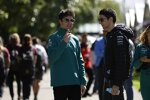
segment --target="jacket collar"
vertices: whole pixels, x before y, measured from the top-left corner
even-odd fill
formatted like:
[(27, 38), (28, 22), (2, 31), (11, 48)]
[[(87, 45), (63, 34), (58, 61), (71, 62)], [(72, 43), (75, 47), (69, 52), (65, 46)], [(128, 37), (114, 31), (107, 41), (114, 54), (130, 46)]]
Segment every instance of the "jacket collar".
[(61, 27), (58, 29), (58, 34), (64, 36), (65, 35), (67, 30)]

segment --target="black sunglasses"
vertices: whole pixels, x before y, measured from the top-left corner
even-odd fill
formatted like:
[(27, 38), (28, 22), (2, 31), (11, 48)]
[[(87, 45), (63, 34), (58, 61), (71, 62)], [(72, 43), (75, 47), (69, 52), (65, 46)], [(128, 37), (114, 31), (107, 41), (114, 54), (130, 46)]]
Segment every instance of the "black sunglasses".
[(101, 22), (102, 22), (106, 19), (108, 18), (98, 18), (98, 21)]
[(67, 23), (70, 22), (74, 23), (75, 21), (75, 19), (71, 19), (66, 18), (65, 17), (63, 21)]

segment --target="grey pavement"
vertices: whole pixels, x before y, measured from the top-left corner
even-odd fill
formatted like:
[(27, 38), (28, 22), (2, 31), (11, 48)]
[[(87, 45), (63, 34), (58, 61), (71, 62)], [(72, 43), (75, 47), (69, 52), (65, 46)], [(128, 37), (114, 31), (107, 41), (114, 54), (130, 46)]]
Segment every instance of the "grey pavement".
[[(41, 88), (40, 89), (38, 96), (38, 100), (54, 100), (53, 95), (53, 90), (51, 86), (50, 85), (50, 73), (48, 70), (46, 74), (45, 73), (43, 79), (40, 83)], [(10, 96), (8, 87), (4, 87), (4, 92), (3, 96), (1, 100), (11, 100), (11, 97)], [(142, 100), (140, 92), (139, 92), (134, 89), (134, 100)], [(82, 100), (99, 100), (98, 97), (98, 96), (99, 95), (95, 94), (90, 97), (82, 98)], [(14, 86), (15, 96), (14, 100), (17, 100), (17, 95), (16, 86), (16, 82), (14, 82)], [(34, 96), (33, 98), (33, 91), (31, 91), (31, 93), (30, 100), (33, 100)], [(92, 87), (90, 90), (91, 93), (92, 89)]]

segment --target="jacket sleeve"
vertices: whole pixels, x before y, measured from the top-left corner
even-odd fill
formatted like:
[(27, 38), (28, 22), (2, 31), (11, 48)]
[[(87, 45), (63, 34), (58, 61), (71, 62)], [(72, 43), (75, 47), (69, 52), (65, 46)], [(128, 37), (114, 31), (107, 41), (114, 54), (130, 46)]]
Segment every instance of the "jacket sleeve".
[(128, 49), (126, 41), (127, 42), (126, 40), (125, 42), (125, 37), (121, 34), (117, 34), (116, 37), (115, 35), (113, 39), (114, 43), (114, 48), (113, 46), (114, 50), (114, 56), (113, 54), (114, 58), (114, 63), (112, 71), (113, 71), (113, 84), (116, 85), (122, 84), (125, 80), (124, 76), (125, 77), (127, 73), (128, 72), (126, 71), (130, 69), (126, 69), (131, 67), (129, 65), (128, 67), (126, 63), (127, 59), (128, 58), (126, 57), (130, 55), (127, 55), (127, 53), (128, 51), (127, 52)]
[(48, 42), (48, 56), (50, 64), (52, 64), (56, 62), (61, 56), (65, 49), (67, 45), (67, 43), (62, 39), (63, 40), (58, 40), (56, 37), (52, 36), (50, 36)]
[(78, 50), (77, 54), (78, 64), (79, 68), (79, 72), (80, 84), (82, 85), (86, 85), (87, 83), (85, 72), (84, 61), (81, 53), (81, 49), (79, 41), (77, 41), (78, 43), (77, 42), (78, 47), (77, 50), (78, 48), (77, 52)]

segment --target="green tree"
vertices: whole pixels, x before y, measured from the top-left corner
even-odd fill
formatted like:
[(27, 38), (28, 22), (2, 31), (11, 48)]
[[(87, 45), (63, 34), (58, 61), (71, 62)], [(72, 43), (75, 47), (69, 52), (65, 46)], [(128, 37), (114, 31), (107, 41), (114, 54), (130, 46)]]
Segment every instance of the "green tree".
[(1, 5), (0, 12), (0, 35), (3, 36), (7, 41), (9, 34), (15, 32), (19, 33), (21, 37), (26, 33), (30, 33), (30, 34), (38, 36), (43, 39), (47, 40), (47, 37), (56, 30), (57, 27), (58, 29), (58, 14), (60, 10), (66, 8), (70, 8), (74, 10), (76, 14), (76, 19), (75, 26), (74, 30), (76, 31), (79, 25), (82, 24), (87, 23), (91, 23), (97, 21), (98, 10), (99, 12), (100, 8), (107, 7), (112, 7), (112, 6), (117, 10), (120, 8), (116, 8), (117, 3), (111, 2), (111, 3), (107, 1), (105, 2), (101, 2), (100, 0), (97, 4), (96, 0), (92, 1), (94, 0), (0, 0), (0, 7)]
[(105, 8), (111, 8), (115, 10), (117, 14), (117, 21), (118, 23), (123, 22), (124, 22), (124, 17), (120, 9), (120, 7), (118, 3), (113, 0), (104, 0), (106, 1), (102, 1), (96, 2), (96, 12), (97, 10), (99, 14), (99, 10)]

